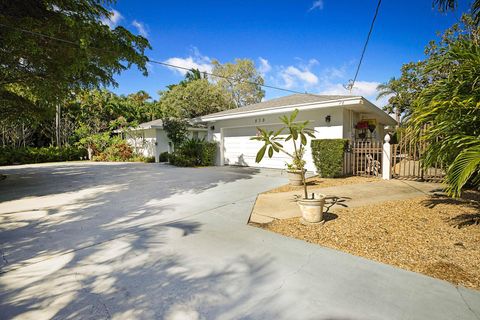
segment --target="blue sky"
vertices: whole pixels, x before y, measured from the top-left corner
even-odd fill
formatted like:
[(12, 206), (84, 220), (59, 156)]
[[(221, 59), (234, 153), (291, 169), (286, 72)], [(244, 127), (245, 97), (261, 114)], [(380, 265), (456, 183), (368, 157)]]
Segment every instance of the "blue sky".
[[(330, 0), (236, 1), (145, 1), (119, 0), (113, 8), (115, 14), (108, 23), (112, 26), (123, 25), (138, 34), (142, 34), (148, 38), (153, 48), (146, 54), (153, 59), (185, 66), (209, 70), (211, 59), (217, 59), (222, 63), (232, 61), (236, 58), (248, 58), (254, 61), (263, 74), (267, 84), (295, 90), (327, 94), (346, 94), (342, 85), (352, 78), (377, 4), (377, 0)], [(453, 13), (443, 14), (432, 8), (432, 0), (401, 1), (383, 0), (353, 94), (360, 94), (375, 102), (376, 85), (398, 75), (402, 63), (424, 59), (423, 50), (428, 41), (436, 38), (436, 32), (444, 30), (456, 22), (466, 7), (466, 3)], [(149, 77), (144, 77), (135, 67), (116, 77), (119, 87), (112, 90), (123, 95), (145, 89), (156, 100), (158, 90), (164, 90), (165, 86), (180, 81), (183, 77), (182, 72), (151, 63)], [(286, 92), (266, 89), (266, 99), (286, 95)], [(376, 101), (381, 106), (385, 101)]]

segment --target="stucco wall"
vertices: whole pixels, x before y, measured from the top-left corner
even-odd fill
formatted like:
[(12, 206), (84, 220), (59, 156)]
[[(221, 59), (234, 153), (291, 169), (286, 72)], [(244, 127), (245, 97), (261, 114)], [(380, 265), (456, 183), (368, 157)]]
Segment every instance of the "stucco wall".
[[(156, 128), (157, 129), (136, 130), (126, 133), (126, 139), (129, 144), (133, 147), (136, 153), (141, 154), (147, 157), (155, 156), (155, 162), (158, 162), (160, 153), (173, 151), (169, 144), (171, 141), (167, 136), (165, 130)], [(207, 131), (189, 131), (188, 138), (192, 138), (195, 137), (199, 139), (203, 139), (207, 137)]]
[(156, 138), (155, 129), (150, 129), (146, 130), (136, 130), (125, 133), (127, 143), (131, 145), (135, 153), (142, 155), (146, 157), (150, 157), (155, 156), (155, 144)]
[[(256, 135), (256, 127), (264, 128), (270, 130), (275, 130), (282, 126), (281, 121), (279, 118), (282, 114), (273, 114), (271, 115), (253, 116), (243, 118), (224, 120), (209, 123), (209, 132), (208, 137), (210, 140), (218, 142), (219, 146), (217, 153), (217, 164), (225, 163), (222, 158), (224, 147), (222, 137), (222, 132), (224, 137), (237, 136), (247, 138)], [(343, 121), (343, 109), (336, 107), (304, 111), (299, 113), (296, 120), (302, 122), (307, 120), (310, 121), (310, 127), (314, 129), (316, 138), (327, 139), (344, 138)], [(269, 167), (269, 164), (274, 167), (284, 167), (284, 162), (289, 159), (280, 155), (276, 155), (277, 159), (272, 160), (268, 159), (262, 160), (265, 162), (264, 166)], [(305, 156), (307, 163), (307, 169), (311, 171), (315, 170), (311, 156), (310, 147), (310, 137), (307, 146)], [(242, 164), (243, 158), (239, 160), (229, 164)], [(249, 143), (244, 146), (250, 149), (253, 144)], [(326, 116), (330, 116), (330, 123), (326, 122)], [(251, 156), (252, 151), (248, 150), (247, 154)], [(262, 146), (258, 141), (258, 149)], [(211, 131), (211, 126), (215, 127)], [(290, 113), (285, 114), (289, 117)], [(290, 143), (285, 144), (290, 146)]]

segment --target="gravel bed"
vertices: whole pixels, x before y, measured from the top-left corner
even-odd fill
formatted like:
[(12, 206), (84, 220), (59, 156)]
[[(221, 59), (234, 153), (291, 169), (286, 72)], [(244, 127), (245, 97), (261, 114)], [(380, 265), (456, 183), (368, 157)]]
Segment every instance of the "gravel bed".
[(455, 284), (480, 290), (480, 192), (468, 192), (465, 199), (452, 199), (441, 195), (420, 197), (415, 199), (398, 201), (389, 201), (374, 205), (347, 209), (340, 209), (326, 215), (327, 221), (321, 226), (305, 226), (300, 223), (298, 218), (283, 220), (277, 220), (259, 227), (278, 233), (347, 252), (359, 256), (385, 263), (445, 280)]
[[(383, 181), (379, 178), (375, 177), (366, 177), (356, 176), (341, 178), (322, 178), (315, 176), (306, 179), (309, 190), (313, 190), (321, 188), (332, 187), (336, 186), (354, 184), (370, 182), (374, 182)], [(294, 191), (298, 191), (303, 190), (303, 186), (292, 186), (287, 184), (263, 193), (276, 193)]]

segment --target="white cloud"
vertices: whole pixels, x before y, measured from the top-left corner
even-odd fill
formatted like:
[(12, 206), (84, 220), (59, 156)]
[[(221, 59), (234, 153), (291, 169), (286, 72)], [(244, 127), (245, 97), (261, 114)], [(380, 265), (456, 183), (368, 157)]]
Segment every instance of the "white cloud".
[(258, 70), (260, 73), (260, 74), (264, 75), (270, 71), (271, 71), (272, 68), (268, 60), (261, 57), (259, 57), (260, 65), (258, 69)]
[(296, 67), (292, 66), (288, 66), (288, 67), (280, 71), (280, 76), (283, 80), (285, 88), (291, 88), (297, 86), (310, 87), (318, 83), (318, 77), (314, 74), (307, 68), (302, 69), (302, 70)]
[[(211, 73), (212, 71), (212, 67), (211, 60), (208, 56), (204, 56), (200, 53), (198, 49), (194, 47), (192, 55), (185, 58), (177, 57), (173, 57), (166, 60), (163, 62), (170, 64), (182, 67), (188, 69), (197, 69), (202, 72), (206, 72)], [(173, 71), (182, 75), (184, 75), (189, 71), (187, 70), (170, 67), (168, 68)]]
[(138, 33), (142, 36), (146, 38), (147, 36), (148, 38), (148, 34), (146, 26), (144, 25), (145, 24), (136, 20), (135, 19), (132, 23), (132, 27), (133, 25), (137, 30)]
[(354, 95), (363, 96), (375, 102), (377, 94), (377, 86), (381, 83), (373, 81), (372, 82), (366, 81), (356, 81), (354, 86), (351, 92), (344, 87), (346, 85), (341, 83), (329, 84), (322, 90), (321, 90), (320, 94), (333, 95)]
[(317, 0), (313, 2), (312, 7), (308, 10), (310, 11), (318, 9), (318, 10), (322, 10), (324, 7), (324, 1), (322, 0)]
[(346, 67), (344, 64), (343, 66), (339, 68), (335, 67), (330, 67), (326, 69), (325, 69), (323, 78), (326, 80), (338, 79), (345, 78), (346, 74)]
[(106, 17), (102, 18), (101, 23), (108, 26), (112, 29), (116, 27), (124, 18), (118, 10), (112, 9), (111, 14), (109, 17)]

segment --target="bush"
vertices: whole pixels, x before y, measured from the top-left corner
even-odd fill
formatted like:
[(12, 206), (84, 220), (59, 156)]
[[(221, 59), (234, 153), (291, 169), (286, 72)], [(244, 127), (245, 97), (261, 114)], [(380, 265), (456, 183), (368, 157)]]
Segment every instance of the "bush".
[(215, 165), (216, 152), (217, 148), (217, 144), (214, 142), (204, 142), (203, 148), (202, 151), (202, 165), (205, 166), (211, 166)]
[(337, 177), (343, 175), (343, 169), (344, 153), (346, 148), (348, 144), (348, 140), (344, 139), (320, 139), (316, 140), (312, 140), (311, 143), (312, 157), (317, 171), (321, 177)]
[(87, 153), (85, 149), (67, 146), (62, 148), (54, 147), (35, 148), (31, 147), (14, 148), (8, 147), (4, 147), (0, 148), (0, 165), (24, 164), (35, 163), (55, 162), (62, 161), (72, 161), (86, 159), (87, 157)]
[(95, 161), (124, 162), (128, 161), (139, 162), (155, 162), (155, 157), (145, 157), (142, 155), (134, 154), (133, 149), (125, 140), (118, 136), (110, 136), (109, 132), (91, 135), (83, 138), (79, 141), (78, 145), (91, 150), (92, 160)]
[(149, 157), (143, 157), (143, 162), (148, 163), (154, 163), (155, 161), (155, 157), (153, 156)]
[(212, 142), (207, 142), (203, 140), (193, 139), (188, 139), (172, 154), (169, 155), (169, 160), (170, 164), (178, 166), (186, 167), (201, 166), (210, 166), (214, 165), (216, 150), (216, 143)]
[(169, 155), (169, 163), (175, 166), (184, 167), (192, 167), (196, 166), (196, 162), (195, 159), (187, 156), (178, 152), (176, 152)]
[(160, 152), (159, 158), (159, 162), (165, 162), (169, 161), (169, 152), (162, 152), (161, 154)]

